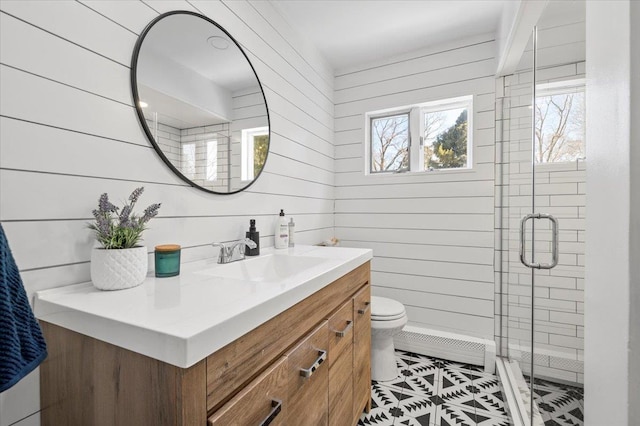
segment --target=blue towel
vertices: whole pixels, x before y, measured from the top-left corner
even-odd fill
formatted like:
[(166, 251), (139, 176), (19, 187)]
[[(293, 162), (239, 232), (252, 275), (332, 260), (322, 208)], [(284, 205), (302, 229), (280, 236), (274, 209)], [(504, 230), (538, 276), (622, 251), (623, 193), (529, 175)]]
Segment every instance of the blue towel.
[(8, 244), (2, 225), (0, 223), (0, 392), (7, 390), (38, 366), (47, 357), (46, 344), (38, 323), (32, 311), (16, 264)]

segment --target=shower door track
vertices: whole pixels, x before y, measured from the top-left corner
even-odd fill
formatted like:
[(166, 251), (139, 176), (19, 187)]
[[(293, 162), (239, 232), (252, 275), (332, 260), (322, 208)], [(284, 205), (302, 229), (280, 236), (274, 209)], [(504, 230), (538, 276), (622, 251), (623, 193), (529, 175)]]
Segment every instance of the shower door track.
[[(522, 386), (527, 387), (517, 362), (511, 362), (507, 359), (503, 357), (497, 357), (496, 362), (496, 368), (505, 397), (505, 401), (514, 426), (544, 426), (544, 422), (536, 404), (531, 402), (533, 393), (533, 389), (528, 389), (528, 396), (526, 388), (521, 390)], [(528, 406), (533, 407), (534, 414), (532, 417), (526, 407)], [(520, 385), (518, 377), (520, 377)], [(531, 418), (531, 422), (527, 421)]]

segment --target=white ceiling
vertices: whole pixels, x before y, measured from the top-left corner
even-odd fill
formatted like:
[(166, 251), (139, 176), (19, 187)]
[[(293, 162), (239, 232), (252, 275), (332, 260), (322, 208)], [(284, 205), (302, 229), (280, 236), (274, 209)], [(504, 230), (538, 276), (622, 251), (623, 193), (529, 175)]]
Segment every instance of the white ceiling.
[(311, 43), (317, 47), (334, 69), (339, 70), (394, 56), (444, 42), (497, 31), (504, 5), (512, 0), (305, 0), (272, 0), (272, 2), (294, 29), (306, 36)]

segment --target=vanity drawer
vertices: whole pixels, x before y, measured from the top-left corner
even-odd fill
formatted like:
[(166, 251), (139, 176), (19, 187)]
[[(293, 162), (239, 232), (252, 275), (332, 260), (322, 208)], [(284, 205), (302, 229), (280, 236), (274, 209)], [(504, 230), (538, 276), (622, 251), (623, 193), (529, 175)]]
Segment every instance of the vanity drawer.
[(296, 346), (287, 353), (288, 363), (288, 424), (293, 425), (302, 424), (312, 426), (328, 424), (328, 392), (329, 366), (327, 361), (328, 341), (328, 322), (324, 321)]
[(287, 360), (284, 356), (259, 376), (226, 404), (208, 419), (208, 426), (228, 426), (259, 425), (268, 424), (274, 426), (286, 424), (288, 407), (287, 392)]

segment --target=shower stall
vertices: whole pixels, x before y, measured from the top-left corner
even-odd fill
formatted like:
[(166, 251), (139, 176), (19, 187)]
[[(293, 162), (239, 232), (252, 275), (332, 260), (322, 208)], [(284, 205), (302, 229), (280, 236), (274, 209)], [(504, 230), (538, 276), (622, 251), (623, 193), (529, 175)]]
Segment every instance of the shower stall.
[(498, 369), (503, 380), (506, 396), (510, 403), (514, 424), (530, 425), (549, 424), (582, 424), (582, 406), (584, 315), (583, 309), (586, 186), (585, 123), (585, 1), (548, 2), (535, 27), (514, 73), (500, 78), (496, 103), (496, 156), (497, 242), (498, 286), (500, 295)]

